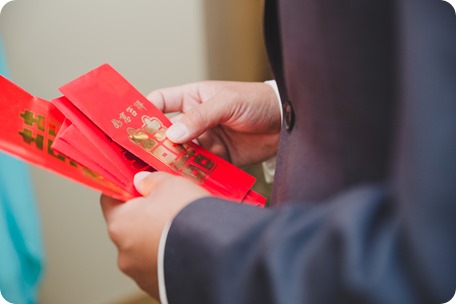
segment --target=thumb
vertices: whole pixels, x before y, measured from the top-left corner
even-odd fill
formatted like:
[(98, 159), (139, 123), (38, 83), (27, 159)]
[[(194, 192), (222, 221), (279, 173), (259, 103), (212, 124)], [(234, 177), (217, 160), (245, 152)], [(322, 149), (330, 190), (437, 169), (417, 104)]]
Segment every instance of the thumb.
[(135, 187), (140, 194), (144, 196), (149, 196), (156, 188), (158, 184), (166, 178), (167, 174), (162, 172), (154, 172), (143, 171), (136, 173), (134, 177), (134, 183)]
[(178, 121), (176, 122), (167, 130), (166, 135), (172, 142), (179, 143), (187, 142), (195, 139), (209, 129), (227, 120), (229, 116), (229, 108), (227, 103), (216, 101), (218, 100), (211, 99), (204, 103), (198, 105), (182, 115)]

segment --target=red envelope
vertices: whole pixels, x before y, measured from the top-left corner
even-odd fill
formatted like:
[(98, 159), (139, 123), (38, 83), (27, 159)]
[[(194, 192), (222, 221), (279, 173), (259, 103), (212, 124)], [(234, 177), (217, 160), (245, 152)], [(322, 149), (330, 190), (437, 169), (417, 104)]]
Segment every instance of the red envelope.
[(64, 133), (58, 134), (57, 138), (68, 143), (67, 147), (58, 146), (58, 140), (54, 143), (53, 148), (65, 155), (73, 153), (70, 151), (80, 148), (79, 142), (84, 140), (90, 143), (93, 148), (91, 152), (86, 154), (90, 155), (91, 159), (110, 172), (123, 182), (124, 189), (136, 196), (140, 195), (136, 191), (133, 185), (133, 178), (136, 173), (140, 171), (155, 171), (154, 169), (118, 145), (114, 142), (86, 117), (65, 97), (61, 97), (51, 101), (66, 117), (79, 132), (79, 135)]
[[(107, 180), (123, 189), (128, 189), (127, 185), (132, 181), (120, 180), (117, 175), (113, 174), (109, 169), (104, 169), (110, 167), (108, 162), (104, 163), (102, 158), (96, 158), (98, 151), (90, 141), (80, 133), (78, 129), (67, 120), (65, 120), (58, 133), (52, 145), (52, 149), (53, 149), (72, 159), (77, 159), (80, 164), (100, 174)], [(84, 147), (83, 149), (75, 148), (71, 142), (67, 142), (65, 138), (70, 138), (78, 143), (77, 147)]]
[(169, 120), (161, 111), (156, 108), (138, 91), (126, 80), (110, 66), (105, 64), (61, 87), (60, 91), (89, 119), (114, 141), (157, 170), (183, 176), (202, 186), (215, 195), (240, 201), (245, 199), (255, 181), (254, 177), (204, 149), (193, 143), (177, 145), (168, 140), (165, 135), (166, 129), (172, 124)]
[(0, 78), (0, 106), (4, 109), (1, 113), (5, 127), (0, 130), (0, 149), (27, 161), (86, 185), (118, 199), (127, 200), (139, 195), (132, 182), (135, 174), (140, 171), (149, 171), (160, 170), (185, 177), (202, 186), (214, 195), (258, 206), (264, 206), (265, 198), (251, 190), (255, 178), (199, 146), (193, 143), (177, 145), (169, 141), (163, 134), (171, 124), (165, 115), (154, 106), (109, 65), (103, 65), (64, 86), (60, 89), (64, 96), (49, 102), (32, 96), (3, 77)]
[(0, 130), (0, 149), (23, 160), (59, 174), (116, 198), (126, 200), (134, 197), (121, 188), (104, 179), (104, 177), (61, 154), (53, 150), (51, 146), (59, 129), (65, 118), (54, 106), (47, 101), (33, 96), (23, 90), (2, 76), (0, 76), (0, 106), (2, 110), (0, 114), (3, 124)]

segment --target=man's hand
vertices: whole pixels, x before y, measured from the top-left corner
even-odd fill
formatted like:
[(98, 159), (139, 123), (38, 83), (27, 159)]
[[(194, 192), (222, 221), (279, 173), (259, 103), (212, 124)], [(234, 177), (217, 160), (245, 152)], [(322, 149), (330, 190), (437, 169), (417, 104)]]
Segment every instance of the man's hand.
[(197, 199), (210, 195), (207, 191), (186, 179), (161, 172), (140, 172), (135, 177), (135, 186), (143, 197), (133, 199), (124, 203), (103, 195), (101, 199), (102, 210), (106, 221), (110, 237), (118, 249), (118, 267), (126, 274), (136, 281), (139, 287), (155, 298), (159, 299), (157, 269), (157, 257), (160, 238), (164, 228), (186, 206)]
[(254, 164), (268, 159), (276, 155), (281, 121), (279, 104), (274, 91), (269, 85), (262, 83), (253, 83), (210, 81), (206, 81), (154, 91), (147, 96), (150, 101), (165, 113), (178, 112), (184, 113), (171, 120), (175, 123), (168, 130), (166, 134), (169, 139), (176, 143), (183, 143), (197, 138), (200, 144), (207, 149), (238, 166)]

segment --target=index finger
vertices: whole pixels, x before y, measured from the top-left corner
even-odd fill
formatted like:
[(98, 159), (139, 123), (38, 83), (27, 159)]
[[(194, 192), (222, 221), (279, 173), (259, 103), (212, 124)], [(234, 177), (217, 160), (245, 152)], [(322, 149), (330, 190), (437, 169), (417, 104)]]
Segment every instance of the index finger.
[(164, 113), (179, 112), (185, 112), (197, 105), (201, 103), (202, 101), (198, 93), (198, 84), (196, 83), (189, 84), (177, 86), (161, 89), (156, 90), (147, 95), (147, 99), (150, 101), (159, 109)]

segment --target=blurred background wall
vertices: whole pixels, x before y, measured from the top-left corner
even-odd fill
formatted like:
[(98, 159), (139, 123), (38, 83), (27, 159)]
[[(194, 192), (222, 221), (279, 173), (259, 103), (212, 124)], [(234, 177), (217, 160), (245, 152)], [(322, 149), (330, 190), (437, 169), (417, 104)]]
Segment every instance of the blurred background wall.
[[(51, 99), (59, 96), (58, 87), (105, 62), (110, 63), (144, 94), (157, 88), (208, 79), (219, 79), (249, 81), (267, 79), (269, 75), (262, 40), (262, 0), (241, 1), (188, 0), (183, 1), (148, 0), (16, 0), (5, 5), (0, 17), (0, 33), (3, 37), (5, 50), (11, 78), (16, 83), (31, 93), (46, 99)], [(40, 294), (40, 303), (51, 304), (134, 303), (133, 299), (141, 296), (135, 284), (118, 270), (116, 264), (116, 251), (107, 236), (98, 201), (98, 193), (37, 168), (33, 168), (32, 172), (41, 219), (46, 257), (46, 268)], [(270, 189), (259, 185), (260, 190), (267, 194)]]

